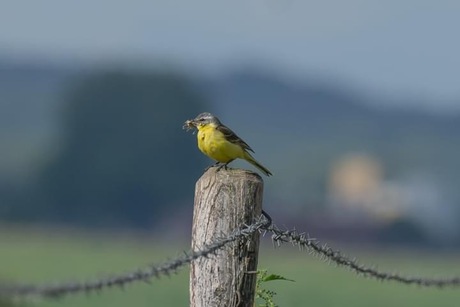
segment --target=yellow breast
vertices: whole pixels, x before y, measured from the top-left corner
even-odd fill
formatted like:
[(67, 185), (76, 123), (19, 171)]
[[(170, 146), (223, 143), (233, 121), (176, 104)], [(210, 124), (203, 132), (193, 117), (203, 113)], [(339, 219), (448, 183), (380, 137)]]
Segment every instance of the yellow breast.
[(227, 163), (237, 158), (241, 158), (244, 156), (244, 152), (241, 146), (232, 143), (227, 141), (223, 133), (216, 129), (216, 126), (210, 124), (201, 126), (198, 127), (198, 132), (197, 136), (199, 149), (205, 154), (215, 160), (222, 163)]

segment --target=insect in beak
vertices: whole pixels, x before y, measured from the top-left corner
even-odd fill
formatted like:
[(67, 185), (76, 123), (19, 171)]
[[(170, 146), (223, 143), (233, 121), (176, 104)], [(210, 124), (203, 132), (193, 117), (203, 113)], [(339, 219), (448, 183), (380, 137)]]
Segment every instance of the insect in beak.
[(196, 127), (196, 125), (194, 121), (195, 120), (189, 120), (185, 121), (185, 122), (183, 126), (183, 130), (184, 128), (187, 132), (188, 131)]

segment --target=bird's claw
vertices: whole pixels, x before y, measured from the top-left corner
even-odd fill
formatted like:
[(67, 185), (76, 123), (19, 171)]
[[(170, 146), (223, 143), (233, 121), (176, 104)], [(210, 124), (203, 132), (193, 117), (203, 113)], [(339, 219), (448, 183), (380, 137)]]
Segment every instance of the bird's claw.
[(216, 173), (217, 172), (221, 170), (222, 168), (226, 170), (228, 170), (228, 163), (226, 163), (216, 162), (216, 163), (205, 168), (205, 172), (211, 168), (214, 167), (218, 168), (216, 169)]

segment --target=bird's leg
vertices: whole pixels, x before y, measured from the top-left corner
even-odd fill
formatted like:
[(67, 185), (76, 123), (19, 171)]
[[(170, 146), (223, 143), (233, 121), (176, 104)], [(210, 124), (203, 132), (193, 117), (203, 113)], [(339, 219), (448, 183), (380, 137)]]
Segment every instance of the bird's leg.
[(228, 170), (228, 167), (227, 167), (229, 163), (229, 162), (225, 163), (218, 163), (221, 164), (216, 167), (218, 167), (216, 171), (218, 171), (223, 168), (226, 170)]
[(212, 167), (220, 167), (219, 164), (220, 166), (220, 162), (216, 161), (218, 162), (216, 162), (213, 164), (205, 168), (204, 172), (205, 170), (205, 172)]

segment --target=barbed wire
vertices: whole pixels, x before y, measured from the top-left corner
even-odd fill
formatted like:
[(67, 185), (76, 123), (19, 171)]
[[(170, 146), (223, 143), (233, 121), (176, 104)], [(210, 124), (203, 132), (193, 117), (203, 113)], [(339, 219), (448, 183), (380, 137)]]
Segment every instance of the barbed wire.
[(222, 248), (228, 244), (242, 238), (246, 238), (258, 231), (264, 226), (269, 225), (266, 219), (261, 218), (254, 223), (234, 231), (228, 235), (218, 237), (214, 242), (210, 243), (195, 251), (184, 252), (184, 254), (159, 265), (150, 265), (146, 268), (138, 269), (127, 273), (85, 282), (71, 282), (46, 285), (0, 285), (0, 297), (19, 297), (38, 296), (48, 298), (57, 298), (69, 294), (98, 292), (104, 289), (116, 286), (122, 288), (134, 282), (144, 282), (148, 283), (154, 278), (158, 279), (161, 276), (168, 276), (177, 272), (178, 269), (198, 258), (207, 257), (214, 255)]
[(384, 272), (359, 264), (356, 259), (352, 259), (344, 255), (339, 251), (333, 249), (325, 244), (323, 246), (318, 240), (310, 238), (306, 233), (300, 233), (296, 230), (282, 230), (275, 225), (271, 225), (264, 228), (264, 231), (272, 233), (272, 241), (279, 246), (284, 243), (291, 243), (293, 245), (317, 255), (324, 260), (328, 260), (340, 266), (349, 268), (351, 270), (361, 275), (383, 281), (394, 281), (409, 285), (413, 284), (416, 285), (428, 287), (433, 287), (460, 286), (460, 277), (444, 278), (437, 279), (417, 277), (409, 277), (394, 273), (390, 273)]
[(85, 282), (71, 282), (46, 285), (0, 285), (0, 297), (20, 297), (37, 296), (51, 298), (55, 298), (70, 294), (96, 292), (116, 286), (123, 288), (127, 285), (136, 282), (144, 282), (149, 283), (152, 279), (171, 275), (185, 265), (199, 258), (215, 255), (224, 246), (241, 238), (246, 238), (258, 231), (264, 234), (271, 233), (272, 242), (278, 246), (289, 243), (318, 256), (323, 259), (333, 262), (339, 266), (346, 267), (358, 274), (384, 281), (394, 281), (404, 284), (413, 284), (421, 286), (432, 287), (460, 286), (460, 277), (434, 279), (417, 277), (409, 277), (393, 273), (383, 272), (360, 264), (354, 259), (348, 257), (326, 245), (322, 245), (317, 239), (311, 238), (306, 233), (300, 233), (296, 230), (283, 230), (272, 224), (270, 217), (265, 214), (259, 220), (252, 224), (236, 230), (228, 235), (222, 235), (213, 242), (198, 250), (186, 252), (184, 254), (159, 265), (150, 265), (145, 268), (135, 270), (127, 273)]

